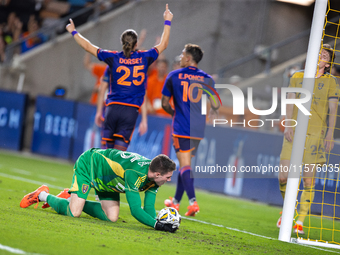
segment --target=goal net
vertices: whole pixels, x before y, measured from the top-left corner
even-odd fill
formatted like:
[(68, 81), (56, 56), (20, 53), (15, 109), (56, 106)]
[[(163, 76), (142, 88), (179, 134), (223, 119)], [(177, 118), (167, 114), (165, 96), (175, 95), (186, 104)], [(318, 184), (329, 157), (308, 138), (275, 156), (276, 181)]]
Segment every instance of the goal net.
[[(321, 47), (317, 49), (311, 49), (309, 45), (309, 50), (317, 50), (319, 54), (318, 62), (318, 66), (321, 65), (323, 50), (329, 49), (325, 44), (330, 45), (333, 50), (329, 52), (331, 56), (331, 60), (326, 64), (329, 64), (329, 72), (334, 76), (329, 78), (330, 82), (320, 79), (315, 79), (311, 107), (311, 115), (316, 114), (321, 115), (318, 119), (325, 119), (325, 122), (319, 121), (315, 121), (315, 116), (310, 116), (307, 131), (303, 135), (307, 137), (304, 143), (304, 150), (301, 165), (301, 177), (298, 183), (298, 188), (297, 195), (292, 194), (296, 200), (292, 202), (295, 206), (294, 225), (303, 223), (303, 233), (292, 234), (292, 240), (301, 243), (322, 246), (333, 248), (340, 248), (340, 181), (339, 177), (340, 173), (340, 144), (334, 137), (339, 137), (340, 131), (338, 127), (340, 123), (338, 108), (340, 72), (340, 42), (337, 41), (340, 36), (340, 10), (333, 9), (330, 0), (328, 0), (326, 10), (324, 17)], [(322, 89), (327, 95), (334, 94), (334, 101), (330, 100), (329, 96), (324, 97), (320, 96)], [(329, 84), (332, 83), (337, 90), (332, 92)], [(329, 152), (326, 147), (332, 147), (335, 144), (334, 148)], [(308, 185), (308, 178), (313, 181)], [(306, 164), (311, 162), (310, 158), (312, 158), (313, 164)], [(330, 136), (332, 140), (327, 140)], [(338, 125), (334, 124), (338, 121)], [(294, 139), (296, 141), (296, 133)]]

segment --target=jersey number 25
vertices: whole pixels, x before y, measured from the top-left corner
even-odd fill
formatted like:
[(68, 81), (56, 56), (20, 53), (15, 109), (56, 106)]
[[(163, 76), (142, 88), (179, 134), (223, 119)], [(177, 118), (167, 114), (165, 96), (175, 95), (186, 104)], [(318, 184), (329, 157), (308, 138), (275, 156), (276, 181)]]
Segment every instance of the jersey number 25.
[[(144, 69), (144, 65), (140, 65), (138, 66), (134, 66), (133, 71), (133, 78), (137, 78), (132, 80), (132, 83), (137, 86), (141, 85), (144, 82), (145, 78), (145, 73), (141, 71), (141, 72), (139, 71)], [(131, 84), (131, 82), (130, 81), (126, 81), (126, 79), (130, 76), (131, 72), (129, 68), (125, 66), (119, 66), (116, 70), (117, 73), (125, 72), (122, 77), (117, 80), (117, 84), (119, 85), (130, 86)], [(137, 79), (140, 77), (140, 80)]]

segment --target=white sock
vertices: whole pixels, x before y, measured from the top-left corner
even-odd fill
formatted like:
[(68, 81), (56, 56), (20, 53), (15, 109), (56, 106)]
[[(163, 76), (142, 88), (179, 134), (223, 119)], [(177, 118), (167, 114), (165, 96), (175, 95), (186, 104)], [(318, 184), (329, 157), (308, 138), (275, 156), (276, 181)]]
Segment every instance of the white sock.
[(174, 198), (173, 198), (172, 202), (175, 204), (179, 204), (179, 201)]
[(39, 201), (46, 202), (47, 200), (47, 196), (50, 194), (44, 191), (42, 191), (38, 196)]
[(195, 196), (194, 198), (193, 198), (189, 200), (189, 205), (193, 205), (196, 200)]
[(303, 226), (303, 222), (299, 221), (296, 221), (296, 224), (299, 225)]

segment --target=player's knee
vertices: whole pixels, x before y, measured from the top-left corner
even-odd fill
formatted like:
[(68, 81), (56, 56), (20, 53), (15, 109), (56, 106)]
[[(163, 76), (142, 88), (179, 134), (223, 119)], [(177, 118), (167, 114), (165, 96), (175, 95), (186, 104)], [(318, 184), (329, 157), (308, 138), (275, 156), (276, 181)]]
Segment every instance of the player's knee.
[(287, 175), (284, 173), (280, 172), (278, 178), (280, 184), (284, 184), (287, 183)]
[(112, 222), (116, 222), (118, 219), (118, 214), (110, 212), (104, 212), (108, 220), (110, 220)]
[(313, 184), (313, 179), (311, 178), (304, 178), (303, 180), (303, 184), (304, 188), (311, 188)]
[(116, 222), (118, 219), (118, 213), (117, 213), (113, 210), (105, 210), (103, 207), (103, 212), (106, 216), (107, 219), (112, 222)]
[(74, 208), (71, 206), (70, 205), (70, 210), (72, 214), (72, 216), (77, 218), (80, 217), (80, 216), (82, 212), (82, 210), (77, 209), (79, 208)]
[(71, 209), (71, 212), (73, 216), (74, 217), (79, 218), (81, 214), (82, 213), (77, 211), (73, 212)]
[(112, 222), (117, 222), (118, 218), (118, 216), (108, 216), (108, 219)]
[(287, 178), (283, 177), (280, 177), (280, 175), (278, 179), (280, 184), (284, 184), (287, 183)]

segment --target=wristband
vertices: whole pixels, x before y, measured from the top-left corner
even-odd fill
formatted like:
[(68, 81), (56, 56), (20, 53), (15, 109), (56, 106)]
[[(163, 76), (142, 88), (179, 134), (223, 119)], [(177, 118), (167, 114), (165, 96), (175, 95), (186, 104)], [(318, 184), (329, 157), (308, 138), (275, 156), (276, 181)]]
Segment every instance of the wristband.
[(164, 22), (164, 26), (165, 25), (171, 26), (171, 21), (167, 20), (165, 20)]
[(73, 36), (78, 33), (75, 29), (74, 31), (71, 32), (72, 36)]

